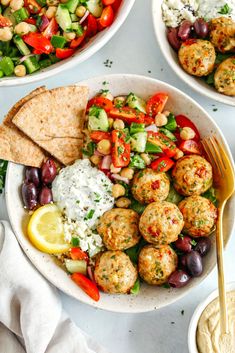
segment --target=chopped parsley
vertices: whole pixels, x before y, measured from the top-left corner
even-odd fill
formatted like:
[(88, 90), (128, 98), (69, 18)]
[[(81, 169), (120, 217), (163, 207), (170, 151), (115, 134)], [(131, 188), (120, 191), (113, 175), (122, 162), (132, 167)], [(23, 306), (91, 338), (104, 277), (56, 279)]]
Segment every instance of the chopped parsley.
[(197, 244), (197, 243), (194, 239), (193, 240), (192, 239), (190, 243), (192, 244), (190, 245), (196, 246)]
[(164, 283), (162, 286), (162, 287), (168, 289), (172, 287), (168, 284), (170, 283)]
[(87, 148), (82, 150), (83, 154), (89, 157), (91, 157), (94, 153), (95, 147), (97, 145), (93, 142), (89, 142), (86, 147)]
[(92, 219), (93, 215), (94, 215), (95, 211), (94, 209), (91, 209), (84, 218), (84, 220), (87, 220)]
[(2, 193), (5, 185), (5, 181), (7, 166), (8, 162), (3, 160), (0, 160), (0, 193)]
[(95, 197), (94, 202), (99, 202), (101, 199), (101, 195), (98, 193), (94, 192)]
[(231, 9), (227, 3), (225, 5), (221, 7), (221, 9), (217, 12), (220, 14), (224, 14), (222, 15), (229, 14), (232, 12), (232, 7)]

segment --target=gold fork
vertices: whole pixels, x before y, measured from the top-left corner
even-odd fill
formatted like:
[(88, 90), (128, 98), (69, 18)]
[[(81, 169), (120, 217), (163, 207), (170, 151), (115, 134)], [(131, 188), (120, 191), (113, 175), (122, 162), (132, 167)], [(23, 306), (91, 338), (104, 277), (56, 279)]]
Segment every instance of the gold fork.
[(228, 157), (222, 144), (217, 140), (215, 136), (211, 136), (202, 140), (202, 144), (210, 162), (213, 168), (214, 178), (215, 184), (218, 188), (218, 215), (216, 233), (216, 250), (217, 256), (218, 278), (219, 297), (220, 307), (220, 329), (222, 335), (228, 333), (228, 318), (226, 302), (225, 279), (224, 269), (223, 248), (223, 214), (226, 203), (231, 196), (234, 192), (235, 188), (235, 178), (234, 169)]

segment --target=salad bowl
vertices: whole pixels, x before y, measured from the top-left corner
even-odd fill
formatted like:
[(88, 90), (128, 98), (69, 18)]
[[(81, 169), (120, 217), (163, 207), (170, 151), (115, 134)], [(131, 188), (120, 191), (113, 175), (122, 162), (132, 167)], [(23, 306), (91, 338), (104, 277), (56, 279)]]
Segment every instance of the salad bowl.
[[(12, 227), (18, 240), (29, 259), (42, 274), (46, 278), (59, 289), (82, 302), (98, 308), (118, 312), (122, 312), (137, 313), (155, 310), (175, 302), (188, 293), (210, 274), (216, 263), (214, 239), (212, 235), (212, 249), (203, 261), (204, 269), (202, 276), (191, 280), (187, 286), (179, 289), (150, 286), (142, 284), (141, 289), (138, 295), (110, 295), (102, 293), (100, 300), (96, 302), (89, 298), (70, 278), (52, 257), (41, 252), (32, 245), (26, 235), (26, 228), (28, 221), (28, 216), (23, 207), (20, 190), (23, 178), (24, 171), (24, 167), (13, 163), (9, 163), (6, 180), (6, 199), (8, 212)], [(215, 135), (218, 139), (224, 143), (226, 151), (232, 164), (233, 162), (231, 153), (222, 133), (216, 124), (204, 110), (192, 99), (177, 89), (163, 82), (142, 76), (121, 74), (110, 75), (93, 78), (77, 83), (88, 86), (90, 98), (102, 89), (109, 89), (114, 96), (121, 95), (125, 95), (134, 90), (137, 95), (145, 99), (156, 92), (166, 92), (169, 97), (166, 108), (176, 114), (183, 114), (189, 117), (195, 123), (198, 128), (202, 138), (211, 134)], [(232, 197), (226, 207), (224, 224), (225, 244), (227, 244), (234, 226), (235, 198)]]

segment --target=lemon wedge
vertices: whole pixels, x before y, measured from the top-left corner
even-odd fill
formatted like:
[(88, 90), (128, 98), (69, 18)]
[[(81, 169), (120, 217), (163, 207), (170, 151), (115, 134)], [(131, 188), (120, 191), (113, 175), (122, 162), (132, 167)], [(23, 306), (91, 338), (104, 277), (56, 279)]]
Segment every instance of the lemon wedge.
[(35, 211), (30, 219), (28, 226), (28, 235), (30, 240), (35, 247), (42, 251), (46, 253), (53, 254), (57, 254), (62, 253), (68, 251), (71, 246), (64, 238), (64, 230), (61, 213), (57, 206), (54, 204), (48, 204), (41, 207)]

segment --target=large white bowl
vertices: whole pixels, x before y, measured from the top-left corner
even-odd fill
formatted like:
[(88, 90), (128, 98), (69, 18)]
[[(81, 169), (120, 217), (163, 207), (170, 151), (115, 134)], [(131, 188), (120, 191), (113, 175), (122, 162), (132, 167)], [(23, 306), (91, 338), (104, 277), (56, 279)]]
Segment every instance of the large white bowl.
[[(141, 285), (141, 289), (138, 296), (128, 295), (110, 295), (102, 293), (100, 301), (97, 303), (93, 301), (86, 295), (75, 285), (64, 271), (55, 262), (52, 257), (41, 252), (32, 246), (26, 235), (26, 225), (28, 220), (28, 216), (23, 208), (20, 191), (21, 186), (23, 179), (24, 168), (22, 166), (10, 163), (8, 168), (6, 182), (6, 196), (7, 208), (12, 226), (16, 236), (26, 254), (41, 273), (51, 282), (57, 287), (66, 293), (83, 302), (99, 308), (119, 312), (130, 312), (134, 313), (154, 310), (165, 306), (176, 301), (188, 293), (204, 279), (205, 279), (214, 267), (216, 262), (214, 244), (211, 251), (204, 259), (204, 270), (202, 276), (191, 281), (186, 287), (179, 289), (168, 289), (145, 285)], [(87, 80), (79, 83), (86, 85), (90, 88), (90, 98), (102, 88), (102, 83), (106, 81), (110, 90), (113, 95), (127, 94), (132, 91), (145, 99), (159, 90), (169, 93), (169, 101), (167, 104), (167, 110), (173, 111), (177, 114), (181, 113), (190, 117), (198, 127), (202, 137), (214, 133), (218, 139), (223, 141), (229, 157), (232, 163), (233, 163), (229, 148), (221, 132), (215, 123), (206, 112), (192, 99), (177, 89), (163, 82), (142, 76), (117, 74), (119, 75), (110, 75), (93, 78)], [(225, 243), (227, 243), (233, 228), (234, 223), (235, 205), (235, 199), (233, 196), (227, 205), (225, 213)]]
[(161, 8), (162, 0), (152, 0), (152, 10), (153, 22), (156, 38), (159, 46), (165, 58), (169, 65), (178, 76), (186, 83), (192, 88), (204, 96), (206, 96), (216, 101), (233, 106), (235, 106), (235, 97), (230, 97), (219, 93), (212, 87), (207, 84), (202, 79), (194, 77), (186, 73), (181, 67), (178, 61), (178, 57), (175, 51), (171, 47), (168, 42), (166, 34), (166, 27), (162, 19), (162, 13)]
[(112, 25), (106, 29), (100, 32), (95, 36), (90, 39), (82, 48), (77, 50), (73, 56), (32, 74), (20, 78), (15, 76), (7, 77), (0, 79), (0, 87), (5, 86), (13, 86), (22, 85), (42, 80), (60, 73), (61, 72), (81, 63), (90, 57), (103, 47), (113, 36), (119, 29), (126, 19), (131, 9), (134, 4), (135, 0), (123, 0), (121, 5), (117, 12), (115, 19)]

